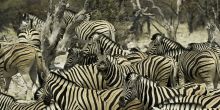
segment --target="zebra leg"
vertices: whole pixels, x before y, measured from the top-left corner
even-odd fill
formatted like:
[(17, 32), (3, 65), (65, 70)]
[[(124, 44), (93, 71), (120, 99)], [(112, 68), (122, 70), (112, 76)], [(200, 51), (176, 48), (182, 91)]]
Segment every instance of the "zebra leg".
[(5, 77), (5, 83), (4, 92), (7, 93), (9, 89), (9, 86), (12, 79), (11, 77), (7, 77), (6, 79)]
[(185, 78), (184, 74), (182, 70), (178, 68), (177, 72), (178, 70), (177, 75), (179, 76), (177, 76), (179, 80), (179, 86), (182, 87), (185, 83)]
[(23, 79), (26, 85), (27, 89), (25, 92), (26, 92), (26, 100), (31, 100), (32, 97), (33, 99), (34, 94), (32, 92), (33, 80), (32, 82), (30, 74), (34, 74), (32, 73), (30, 73), (30, 68), (22, 68), (24, 69), (20, 69), (19, 73), (21, 73)]
[(6, 85), (5, 84), (5, 80), (3, 74), (4, 74), (2, 70), (0, 73), (0, 86), (2, 91), (4, 91), (4, 89), (3, 89)]

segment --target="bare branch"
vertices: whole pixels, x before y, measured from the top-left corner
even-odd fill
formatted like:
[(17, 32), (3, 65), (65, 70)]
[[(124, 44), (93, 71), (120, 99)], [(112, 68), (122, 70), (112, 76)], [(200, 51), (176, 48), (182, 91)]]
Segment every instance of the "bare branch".
[(138, 9), (141, 10), (142, 9), (140, 3), (140, 1), (138, 0), (136, 0), (136, 4)]
[(132, 0), (130, 1), (132, 5), (134, 10), (137, 10), (138, 9), (136, 4), (135, 0)]

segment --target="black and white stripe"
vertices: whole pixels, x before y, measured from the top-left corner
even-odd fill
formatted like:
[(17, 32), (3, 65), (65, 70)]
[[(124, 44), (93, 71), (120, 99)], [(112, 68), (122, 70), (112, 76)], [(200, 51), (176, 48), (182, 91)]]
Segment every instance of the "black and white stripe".
[(168, 84), (168, 80), (174, 80), (172, 77), (176, 70), (175, 71), (176, 66), (175, 61), (171, 58), (169, 58), (161, 56), (152, 55), (134, 64), (130, 65), (117, 65), (110, 62), (104, 57), (103, 56), (99, 58), (99, 60), (97, 64), (98, 71), (100, 72), (105, 79), (108, 86), (113, 87), (120, 87), (122, 86), (124, 81), (124, 77), (129, 73), (131, 72), (135, 72), (141, 75), (148, 77), (154, 81), (159, 83), (159, 85), (167, 86)]
[(208, 43), (210, 42), (206, 42), (202, 43), (192, 43), (188, 44), (187, 49), (192, 50), (196, 50), (200, 51), (205, 50), (212, 50), (218, 54), (219, 57), (220, 55), (220, 47), (216, 42)]
[(18, 73), (20, 73), (23, 77), (28, 89), (27, 92), (28, 96), (30, 97), (32, 93), (31, 91), (33, 84), (37, 84), (37, 86), (39, 86), (36, 82), (37, 76), (39, 75), (40, 84), (44, 83), (42, 82), (46, 76), (48, 70), (47, 69), (41, 59), (39, 58), (38, 53), (34, 47), (24, 44), (17, 43), (12, 45), (6, 46), (2, 48), (1, 47), (0, 58), (0, 64), (1, 78), (5, 78), (5, 82), (6, 84), (4, 88), (5, 92), (6, 91), (8, 90), (11, 79), (12, 76)]
[[(78, 64), (79, 65), (87, 65), (92, 64), (97, 62), (98, 60), (97, 54), (87, 53), (89, 52), (84, 52), (83, 50), (75, 48), (72, 48), (68, 50), (68, 54), (65, 65), (64, 64), (64, 69), (67, 69), (72, 67)], [(121, 56), (113, 56), (115, 57), (108, 55), (107, 56), (108, 60), (113, 63), (115, 64), (124, 65), (131, 64), (127, 59)]]
[[(106, 96), (106, 94), (110, 94), (114, 94), (114, 91), (118, 94), (117, 91), (114, 90), (110, 93), (109, 90), (101, 90), (101, 91), (84, 88), (79, 87), (70, 81), (67, 80), (61, 76), (56, 74), (57, 73), (51, 73), (48, 78), (47, 82), (44, 88), (46, 89), (44, 99), (45, 97), (45, 104), (49, 104), (52, 98), (54, 99), (61, 108), (62, 109), (74, 110), (77, 109), (96, 110), (111, 110), (115, 108), (116, 107), (118, 108), (113, 101), (118, 100), (117, 94), (116, 96)], [(140, 106), (140, 104), (134, 103), (134, 106)], [(120, 90), (119, 93), (121, 92)], [(113, 98), (115, 97), (116, 99)]]
[(92, 43), (90, 42), (86, 45), (88, 46), (85, 46), (83, 50), (86, 52), (87, 51), (88, 53), (92, 53), (97, 54), (95, 53), (100, 53), (100, 51), (104, 53), (107, 53), (108, 55), (115, 56), (119, 55), (124, 56), (128, 54), (129, 53), (125, 50), (123, 50), (123, 48), (117, 43), (109, 38), (102, 34), (97, 35), (96, 33), (96, 37), (92, 42)]
[(149, 109), (164, 102), (177, 96), (187, 96), (188, 94), (193, 95), (191, 94), (197, 95), (195, 91), (201, 90), (197, 88), (202, 86), (189, 87), (185, 87), (177, 89), (160, 86), (157, 85), (157, 84), (150, 80), (139, 75), (134, 73), (129, 73), (131, 74), (128, 74), (125, 80), (125, 85), (123, 91), (124, 95), (120, 98), (119, 103), (120, 106), (122, 107), (126, 105), (128, 103), (136, 98), (138, 98), (144, 105), (144, 109)]
[(158, 34), (157, 34), (152, 37), (152, 40), (150, 44), (150, 48), (148, 52), (160, 55), (165, 55), (170, 56), (174, 58), (178, 61), (179, 78), (181, 78), (181, 84), (185, 83), (184, 82), (184, 79), (189, 82), (205, 83), (212, 89), (217, 87), (219, 71), (219, 58), (217, 54), (212, 50), (194, 51), (187, 50), (187, 49), (182, 46), (178, 43)]

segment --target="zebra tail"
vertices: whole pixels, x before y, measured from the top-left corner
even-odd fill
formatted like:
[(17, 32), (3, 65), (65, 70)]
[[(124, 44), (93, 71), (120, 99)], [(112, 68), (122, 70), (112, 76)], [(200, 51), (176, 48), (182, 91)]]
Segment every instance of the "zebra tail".
[(216, 85), (214, 85), (214, 89), (215, 87), (216, 89), (220, 80), (219, 77), (220, 79), (220, 62), (219, 64), (220, 59), (218, 55), (216, 54), (215, 54), (217, 59), (216, 62), (217, 67), (216, 69), (216, 73), (215, 77), (216, 75), (214, 82), (215, 80)]
[(220, 73), (220, 65), (219, 61), (220, 59), (218, 55), (214, 52), (213, 52), (215, 57), (216, 57), (215, 63), (217, 67), (216, 68), (214, 79), (213, 84), (214, 84), (214, 88), (217, 89), (218, 83), (220, 80), (219, 81), (220, 75), (219, 77)]
[(111, 33), (112, 40), (115, 41), (116, 41), (115, 30), (116, 29), (111, 29), (110, 33)]
[(38, 77), (40, 86), (42, 86), (46, 83), (46, 79), (49, 74), (49, 70), (46, 66), (45, 61), (42, 57), (40, 59), (37, 53), (35, 57), (37, 62), (37, 67), (38, 71), (37, 74), (38, 72)]

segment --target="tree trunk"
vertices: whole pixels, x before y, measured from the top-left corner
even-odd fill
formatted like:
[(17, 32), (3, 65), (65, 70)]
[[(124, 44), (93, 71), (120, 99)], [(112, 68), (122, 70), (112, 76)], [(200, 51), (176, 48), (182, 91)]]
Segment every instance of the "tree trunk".
[(192, 14), (193, 13), (188, 12), (187, 15), (187, 19), (188, 29), (189, 33), (192, 33), (193, 31), (193, 18), (194, 18)]

